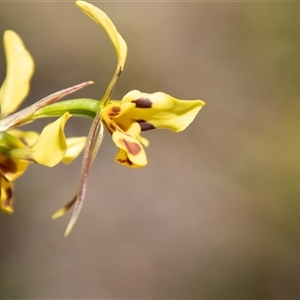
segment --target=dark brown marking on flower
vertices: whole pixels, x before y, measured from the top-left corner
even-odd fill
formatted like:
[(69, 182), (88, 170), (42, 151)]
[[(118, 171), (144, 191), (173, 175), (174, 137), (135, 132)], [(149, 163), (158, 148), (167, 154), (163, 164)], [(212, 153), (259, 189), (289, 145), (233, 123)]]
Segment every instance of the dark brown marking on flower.
[(9, 187), (5, 189), (6, 199), (5, 197), (4, 201), (6, 207), (11, 207), (12, 205), (12, 194), (13, 196), (12, 189)]
[(120, 67), (118, 71), (117, 76), (118, 78), (121, 74), (122, 72), (122, 67)]
[(142, 149), (140, 145), (134, 142), (130, 142), (125, 139), (120, 139), (119, 142), (124, 145), (130, 154), (134, 155), (134, 156), (138, 154), (141, 150)]
[(114, 106), (113, 106), (111, 110), (108, 115), (110, 116), (108, 117), (114, 117), (118, 115), (120, 113), (121, 109), (120, 107)]
[(111, 120), (104, 122), (104, 124), (107, 129), (111, 135), (112, 135), (115, 130), (116, 132), (116, 125), (112, 122), (111, 121)]
[[(13, 194), (12, 187), (10, 186), (4, 188), (2, 185), (1, 190), (2, 203), (1, 205), (4, 210), (8, 213), (12, 213), (13, 211), (12, 205), (13, 203)], [(7, 183), (9, 182), (2, 174), (1, 179), (1, 181), (6, 181)]]
[(115, 88), (116, 82), (120, 75), (121, 75), (122, 71), (122, 67), (120, 67), (117, 72), (115, 76), (116, 76), (116, 78), (113, 84), (113, 85), (110, 90), (108, 96), (107, 94), (107, 98), (104, 101), (105, 104), (107, 100), (108, 101), (111, 97)]
[(19, 139), (24, 145), (28, 146), (28, 144), (26, 140), (22, 137), (19, 138)]
[(156, 127), (152, 124), (144, 120), (137, 120), (137, 122), (138, 122), (140, 126), (142, 131), (146, 131), (154, 129), (156, 129)]
[(71, 208), (72, 208), (72, 207), (76, 201), (77, 199), (77, 194), (76, 194), (71, 201), (64, 206), (64, 210), (67, 211)]
[(17, 169), (17, 164), (8, 157), (1, 155), (0, 156), (0, 168), (1, 172), (5, 177), (5, 174), (9, 173), (9, 174), (13, 173), (12, 174), (16, 173)]
[(122, 163), (126, 163), (131, 166), (132, 165), (134, 164), (127, 158), (128, 159), (117, 159), (118, 162)]
[(133, 100), (130, 102), (135, 103), (135, 104), (137, 108), (151, 108), (153, 103), (152, 102), (150, 99), (146, 98), (140, 98), (136, 100)]

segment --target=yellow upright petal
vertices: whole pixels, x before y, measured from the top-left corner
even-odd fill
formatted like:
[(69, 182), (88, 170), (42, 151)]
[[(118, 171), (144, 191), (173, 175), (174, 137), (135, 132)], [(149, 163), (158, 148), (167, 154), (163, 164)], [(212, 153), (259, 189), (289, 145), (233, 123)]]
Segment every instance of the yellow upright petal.
[(69, 138), (66, 140), (67, 144), (67, 150), (62, 160), (63, 163), (68, 164), (72, 162), (76, 157), (80, 155), (84, 148), (85, 147), (87, 138), (85, 137), (75, 137), (73, 138)]
[(29, 93), (30, 85), (30, 81), (34, 71), (34, 62), (30, 54), (26, 49), (24, 44), (20, 37), (14, 32), (10, 30), (6, 30), (4, 34), (4, 45), (6, 56), (7, 68), (7, 72), (6, 77), (0, 90), (0, 95), (1, 115), (4, 116), (9, 114), (16, 110)]
[(9, 155), (14, 158), (27, 160), (35, 162), (45, 166), (52, 167), (59, 163), (63, 158), (65, 154), (67, 149), (67, 145), (66, 140), (64, 133), (64, 126), (67, 121), (71, 116), (67, 111), (65, 114), (54, 122), (49, 124), (44, 128), (39, 137), (37, 141), (32, 146), (21, 148), (15, 149), (9, 152)]
[(131, 119), (135, 120), (140, 124), (142, 131), (158, 128), (166, 128), (178, 132), (183, 130), (192, 122), (199, 111), (205, 104), (202, 100), (181, 100), (171, 97), (171, 96), (161, 92), (157, 92), (152, 94), (144, 93), (137, 90), (133, 90), (124, 96), (121, 102), (121, 106), (131, 104), (130, 109), (126, 109), (123, 114), (121, 114), (115, 118), (116, 122), (120, 123), (125, 121), (127, 119)]
[(97, 7), (91, 4), (84, 1), (76, 1), (76, 5), (84, 12), (96, 22), (103, 27), (103, 28), (109, 37), (115, 49), (117, 56), (118, 60), (118, 64), (123, 68), (123, 66), (125, 62), (127, 53), (127, 46), (121, 35), (118, 32), (115, 26), (108, 16), (101, 10)]
[[(118, 61), (116, 70), (102, 98), (101, 108), (105, 107), (105, 106), (111, 97), (118, 78), (123, 70), (126, 59), (127, 53), (127, 46), (124, 40), (117, 30), (113, 23), (110, 19), (103, 11), (91, 4), (84, 1), (76, 1), (76, 5), (84, 12), (96, 22), (101, 25), (107, 34), (111, 41), (115, 49)], [(96, 118), (100, 116), (98, 116), (98, 114)]]

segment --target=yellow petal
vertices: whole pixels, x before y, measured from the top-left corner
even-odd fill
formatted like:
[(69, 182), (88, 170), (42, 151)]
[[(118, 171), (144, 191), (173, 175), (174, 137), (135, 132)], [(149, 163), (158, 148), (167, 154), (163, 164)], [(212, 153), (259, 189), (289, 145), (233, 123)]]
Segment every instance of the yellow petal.
[(76, 1), (76, 5), (84, 12), (96, 22), (101, 25), (107, 34), (111, 41), (115, 49), (118, 61), (116, 70), (102, 98), (101, 107), (105, 107), (110, 98), (112, 94), (117, 80), (123, 70), (126, 59), (127, 53), (127, 46), (121, 35), (118, 32), (116, 28), (113, 23), (107, 15), (97, 7), (91, 4), (84, 1)]
[(148, 147), (149, 145), (149, 140), (141, 136), (138, 136), (137, 139), (144, 147)]
[(0, 206), (0, 210), (1, 210), (6, 213), (10, 214), (13, 213), (13, 205), (12, 207), (13, 201), (13, 197), (12, 199), (13, 192), (13, 188), (12, 183), (2, 176), (0, 178), (1, 189)]
[(15, 149), (9, 152), (9, 155), (15, 158), (33, 161), (42, 165), (52, 167), (59, 163), (63, 158), (65, 154), (67, 149), (67, 145), (66, 140), (64, 133), (64, 128), (65, 124), (71, 116), (67, 111), (64, 115), (54, 122), (49, 124), (44, 128), (35, 144), (29, 147)]
[(142, 131), (158, 128), (166, 128), (178, 132), (183, 130), (192, 122), (199, 111), (205, 104), (202, 100), (181, 100), (171, 97), (171, 96), (161, 92), (157, 92), (152, 94), (144, 93), (137, 90), (133, 90), (124, 96), (121, 102), (121, 106), (131, 104), (130, 109), (126, 109), (123, 114), (121, 114), (116, 118), (116, 122), (120, 123), (129, 118), (136, 120), (140, 124)]
[(63, 216), (64, 215), (73, 207), (77, 199), (77, 193), (70, 202), (69, 202), (58, 210), (52, 215), (52, 219), (56, 219)]
[(72, 162), (76, 157), (80, 155), (84, 148), (85, 147), (87, 138), (85, 137), (75, 137), (73, 138), (69, 138), (65, 141), (67, 141), (67, 150), (62, 160), (63, 163), (68, 164)]
[[(10, 132), (1, 132), (0, 135), (0, 146), (6, 148), (7, 150), (11, 149), (20, 148), (24, 147), (25, 145), (24, 141), (20, 138), (16, 136), (15, 136)], [(3, 155), (5, 155), (5, 152), (2, 152)]]
[[(135, 138), (122, 132), (117, 130), (112, 134), (112, 138), (117, 147), (123, 151), (119, 151), (118, 156), (117, 154), (116, 161), (125, 165), (129, 166), (131, 162), (134, 167), (142, 167), (146, 165), (147, 165), (147, 159), (146, 154), (140, 142)], [(125, 157), (124, 151), (127, 155)]]
[(119, 151), (115, 158), (115, 162), (116, 162), (124, 166), (132, 168), (140, 168), (144, 167), (147, 163), (142, 165), (138, 165), (132, 162), (129, 158), (126, 151), (119, 149)]
[(29, 93), (30, 85), (30, 81), (34, 71), (34, 62), (30, 54), (26, 49), (23, 42), (19, 36), (14, 32), (10, 30), (6, 30), (4, 34), (4, 46), (6, 55), (7, 71), (6, 77), (0, 90), (0, 95), (1, 115), (4, 116), (9, 114), (16, 110)]
[(34, 144), (37, 140), (39, 136), (40, 135), (36, 132), (32, 131), (24, 131), (13, 129), (14, 130), (9, 130), (8, 133), (13, 136), (17, 138), (21, 141), (22, 141), (24, 145), (28, 146)]
[(84, 1), (76, 1), (76, 5), (85, 13), (100, 25), (101, 25), (107, 34), (111, 41), (115, 49), (117, 56), (118, 60), (118, 64), (123, 68), (124, 63), (125, 63), (127, 51), (127, 46), (121, 35), (118, 32), (115, 26), (108, 16), (101, 10), (97, 7), (91, 4)]
[[(22, 148), (32, 144), (37, 140), (38, 136), (37, 132), (28, 131), (30, 132), (25, 132), (18, 130), (11, 130), (7, 132), (0, 133), (0, 145), (8, 150), (12, 149), (10, 150)], [(10, 181), (12, 181), (24, 173), (27, 167), (31, 162), (20, 159), (16, 159), (5, 155), (0, 155), (0, 172), (4, 177)]]

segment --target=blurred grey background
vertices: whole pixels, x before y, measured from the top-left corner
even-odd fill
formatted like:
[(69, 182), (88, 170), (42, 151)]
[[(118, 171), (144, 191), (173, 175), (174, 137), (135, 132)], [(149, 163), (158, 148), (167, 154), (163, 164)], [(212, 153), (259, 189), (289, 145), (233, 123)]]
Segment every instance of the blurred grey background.
[[(52, 169), (34, 165), (16, 181), (15, 212), (12, 216), (0, 214), (0, 298), (4, 299), (170, 298), (249, 298), (300, 298), (300, 32), (299, 3), (145, 2), (104, 2), (94, 2), (109, 15), (128, 44), (128, 57), (124, 72), (118, 82), (113, 99), (121, 99), (129, 90), (136, 89), (146, 92), (163, 91), (181, 99), (203, 99), (206, 105), (188, 129), (180, 134), (159, 130), (145, 133), (151, 144), (147, 150), (149, 165), (142, 170), (131, 170), (116, 164), (113, 159), (117, 151), (108, 133), (90, 175), (87, 197), (81, 216), (72, 233), (67, 239), (62, 236), (71, 214), (55, 221), (51, 220), (52, 213), (72, 197), (78, 183), (81, 158), (69, 166), (60, 165)], [(71, 2), (72, 1), (0, 2), (0, 33), (9, 28), (19, 33), (35, 59), (36, 67), (31, 93), (22, 108), (53, 92), (87, 80), (94, 80), (96, 84), (69, 97), (101, 98), (116, 65), (115, 52), (103, 31)], [(67, 136), (86, 135), (92, 120), (73, 118), (67, 124)], [(4, 52), (0, 47), (0, 82), (5, 78)], [(42, 120), (27, 127), (39, 130), (47, 123)]]

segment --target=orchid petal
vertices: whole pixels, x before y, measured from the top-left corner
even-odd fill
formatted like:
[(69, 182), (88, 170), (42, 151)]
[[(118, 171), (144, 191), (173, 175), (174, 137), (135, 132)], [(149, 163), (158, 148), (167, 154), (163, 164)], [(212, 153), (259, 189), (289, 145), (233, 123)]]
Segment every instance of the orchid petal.
[(54, 122), (49, 124), (44, 128), (35, 144), (32, 145), (32, 146), (21, 148), (11, 150), (9, 154), (10, 156), (18, 159), (22, 159), (35, 162), (47, 166), (52, 167), (59, 163), (63, 158), (65, 154), (67, 149), (67, 145), (66, 140), (64, 133), (64, 127), (67, 120), (72, 116), (68, 113), (66, 113)]
[(122, 37), (118, 32), (115, 26), (108, 16), (101, 10), (93, 5), (84, 1), (76, 1), (76, 5), (84, 12), (96, 22), (101, 25), (107, 34), (111, 41), (115, 49), (118, 61), (116, 70), (102, 98), (101, 108), (105, 107), (110, 98), (112, 94), (117, 80), (123, 70), (126, 59), (127, 53), (127, 47), (126, 43)]
[(13, 201), (13, 197), (12, 199), (13, 191), (13, 187), (12, 182), (11, 182), (4, 177), (2, 175), (0, 178), (1, 189), (0, 187), (1, 194), (0, 197), (0, 210), (1, 210), (6, 213), (10, 214), (13, 213), (13, 205), (12, 207)]
[(148, 147), (149, 145), (149, 140), (141, 136), (138, 136), (137, 139), (144, 147)]
[(39, 136), (39, 135), (37, 132), (33, 131), (24, 131), (13, 129), (8, 131), (9, 134), (19, 139), (25, 146), (29, 146), (35, 143), (37, 140)]
[(114, 119), (119, 123), (129, 118), (136, 120), (140, 124), (142, 131), (158, 128), (163, 128), (172, 130), (176, 132), (184, 130), (194, 119), (199, 111), (205, 104), (202, 100), (179, 100), (161, 92), (157, 92), (152, 94), (144, 93), (137, 90), (133, 90), (124, 96), (121, 102), (121, 106), (131, 104), (130, 109), (127, 109), (121, 114)]
[[(115, 160), (120, 163), (125, 163), (126, 165), (130, 165), (129, 161), (130, 161), (132, 165), (130, 166), (134, 165), (134, 167), (142, 167), (146, 165), (147, 165), (147, 159), (146, 154), (141, 144), (137, 139), (118, 130), (114, 132), (113, 131), (112, 138), (117, 147), (123, 151), (119, 152)], [(124, 153), (124, 151), (126, 154), (126, 159)]]
[(87, 138), (85, 137), (76, 137), (72, 138), (69, 138), (66, 140), (67, 144), (67, 150), (62, 160), (63, 163), (68, 164), (72, 162), (76, 157), (78, 157), (85, 147)]
[[(0, 144), (1, 146), (6, 148), (8, 151), (16, 148), (20, 148), (25, 146), (26, 145), (24, 141), (17, 135), (16, 137), (13, 132), (9, 131), (6, 132), (1, 132), (0, 135)], [(1, 151), (2, 153), (2, 154), (6, 155), (7, 153)]]
[(76, 202), (77, 196), (77, 194), (76, 194), (71, 201), (70, 201), (65, 205), (58, 210), (52, 215), (52, 219), (56, 219), (64, 215), (73, 207)]
[(6, 77), (0, 90), (1, 115), (4, 116), (9, 114), (16, 110), (29, 93), (30, 85), (30, 81), (34, 71), (34, 63), (33, 59), (30, 54), (26, 49), (24, 44), (20, 37), (13, 31), (7, 30), (4, 34), (4, 47), (6, 55), (7, 68), (7, 72)]
[(127, 47), (126, 43), (122, 37), (118, 32), (115, 26), (109, 17), (101, 10), (97, 7), (91, 4), (84, 1), (76, 1), (76, 5), (85, 13), (100, 25), (101, 25), (110, 39), (115, 49), (117, 55), (118, 63), (122, 70), (125, 63), (127, 52)]

